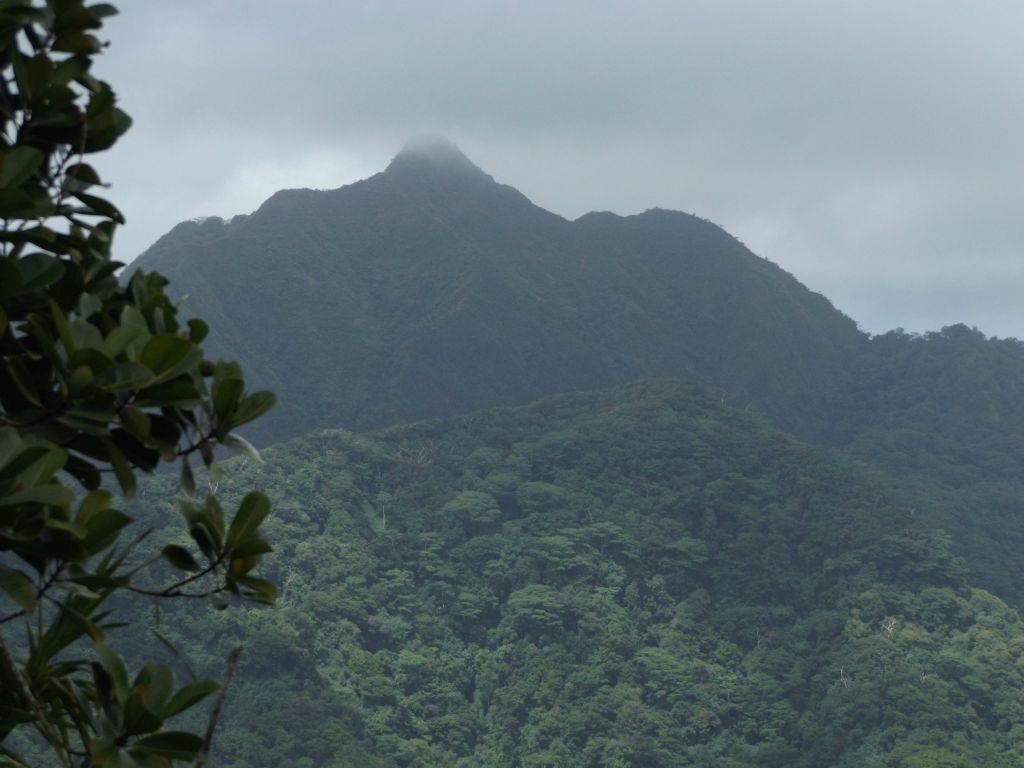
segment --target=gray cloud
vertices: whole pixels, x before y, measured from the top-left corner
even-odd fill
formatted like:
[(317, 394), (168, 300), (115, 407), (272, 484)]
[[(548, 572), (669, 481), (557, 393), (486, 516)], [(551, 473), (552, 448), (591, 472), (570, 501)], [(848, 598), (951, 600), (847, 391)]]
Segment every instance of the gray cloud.
[(401, 2), (302, 0), (284, 5), (263, 0), (178, 0), (173, 3), (127, 3), (107, 31), (113, 47), (98, 65), (137, 122), (129, 136), (101, 164), (131, 222), (118, 241), (122, 257), (131, 258), (182, 218), (248, 212), (281, 186), (340, 187), (381, 169), (410, 134), (444, 132), (484, 169), (555, 212), (572, 218), (595, 208), (631, 214), (655, 205), (692, 211), (720, 223), (760, 254), (783, 266), (874, 332), (897, 326), (919, 331), (962, 320), (992, 334), (1024, 336), (1024, 267), (1024, 186), (1024, 46), (1018, 45), (1024, 6), (1001, 2), (772, 2), (530, 2)]

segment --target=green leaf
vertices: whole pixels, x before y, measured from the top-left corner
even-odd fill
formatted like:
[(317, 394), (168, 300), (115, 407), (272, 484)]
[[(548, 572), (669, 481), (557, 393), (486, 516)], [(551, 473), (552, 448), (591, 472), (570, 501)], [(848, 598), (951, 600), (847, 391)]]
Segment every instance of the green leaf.
[(123, 659), (103, 642), (97, 642), (95, 648), (97, 656), (103, 668), (109, 675), (119, 701), (124, 702), (128, 699), (129, 692), (128, 675)]
[(80, 502), (76, 518), (79, 522), (88, 526), (91, 518), (102, 511), (109, 509), (110, 504), (112, 500), (112, 495), (109, 491), (101, 490), (97, 490), (89, 493)]
[(152, 662), (145, 662), (132, 683), (132, 689), (141, 696), (143, 702), (150, 711), (162, 717), (161, 713), (174, 692), (174, 676), (169, 666), (156, 664)]
[(40, 408), (43, 407), (39, 398), (39, 389), (24, 359), (15, 357), (6, 360), (7, 368), (12, 380), (22, 397), (30, 404)]
[(231, 546), (245, 540), (254, 535), (271, 510), (269, 499), (262, 493), (254, 491), (248, 493), (243, 499), (232, 521), (227, 534), (227, 544)]
[(43, 53), (33, 57), (26, 62), (27, 83), (29, 90), (29, 95), (32, 101), (38, 101), (45, 93), (49, 84), (54, 71), (54, 65), (50, 57)]
[(269, 604), (276, 602), (277, 592), (276, 586), (271, 582), (265, 579), (247, 576), (236, 576), (236, 581), (250, 589), (253, 594), (246, 596), (251, 598)]
[(63, 276), (66, 268), (63, 262), (51, 255), (42, 253), (32, 253), (18, 260), (17, 267), (21, 283), (20, 292), (24, 293), (44, 289), (56, 282)]
[(91, 768), (155, 768), (155, 766), (143, 766), (137, 761), (125, 750), (117, 746), (112, 735), (105, 735), (104, 738), (89, 740), (89, 752), (90, 760), (88, 764)]
[(130, 117), (119, 109), (115, 108), (90, 120), (88, 124), (88, 134), (84, 149), (86, 153), (98, 152), (109, 148), (116, 142), (117, 138), (130, 128), (132, 122)]
[(98, 53), (102, 49), (102, 44), (94, 35), (78, 31), (70, 31), (57, 36), (52, 45), (53, 50), (72, 54), (83, 55)]
[(124, 224), (124, 215), (112, 204), (104, 199), (94, 195), (79, 191), (72, 195), (89, 208), (89, 213), (81, 212), (85, 215), (97, 215), (106, 217), (118, 223)]
[(216, 497), (212, 494), (208, 494), (204, 501), (204, 510), (207, 518), (215, 529), (219, 540), (223, 540), (225, 529), (223, 512), (220, 504)]
[(18, 480), (26, 487), (38, 486), (48, 482), (56, 472), (63, 467), (68, 458), (68, 452), (61, 448), (47, 443), (39, 443), (31, 446), (20, 455), (24, 458), (30, 458), (31, 463), (18, 470)]
[(119, 415), (121, 422), (130, 433), (140, 440), (144, 441), (149, 438), (150, 430), (150, 420), (148, 415), (139, 408), (130, 405), (122, 408)]
[(84, 539), (88, 533), (87, 529), (81, 525), (52, 517), (48, 517), (45, 521), (45, 526), (52, 529), (61, 531), (70, 535), (77, 539)]
[(164, 718), (169, 718), (191, 707), (212, 693), (219, 689), (219, 684), (209, 680), (200, 680), (186, 685), (176, 692), (169, 702), (157, 713)]
[(92, 166), (84, 163), (78, 163), (69, 167), (66, 172), (66, 176), (74, 179), (80, 183), (89, 186), (98, 185), (102, 183), (98, 174)]
[(133, 362), (121, 362), (112, 366), (97, 376), (95, 381), (97, 386), (105, 391), (115, 393), (133, 390), (142, 389), (152, 382), (154, 378), (153, 373), (146, 366)]
[(84, 292), (79, 297), (77, 310), (80, 317), (87, 319), (91, 317), (95, 314), (102, 313), (104, 309), (103, 300), (94, 293)]
[(223, 445), (251, 458), (258, 462), (262, 463), (262, 458), (258, 450), (253, 445), (236, 433), (230, 433), (221, 441)]
[(0, 590), (5, 594), (26, 613), (33, 613), (37, 603), (37, 592), (30, 578), (20, 571), (0, 564)]
[[(226, 422), (244, 392), (244, 381), (234, 377), (228, 377), (215, 382), (212, 391), (212, 396), (214, 411), (218, 424)], [(230, 424), (227, 424), (224, 433), (230, 432)]]
[(141, 739), (129, 746), (128, 751), (133, 754), (143, 754), (154, 755), (174, 760), (189, 761), (194, 759), (202, 744), (202, 740), (198, 735), (186, 732), (164, 731)]
[(129, 736), (153, 732), (159, 729), (163, 724), (163, 720), (148, 708), (139, 692), (133, 690), (129, 696), (124, 708), (123, 723), (124, 734)]
[(143, 389), (136, 400), (136, 405), (147, 405), (172, 406), (183, 408), (199, 405), (203, 399), (191, 380), (186, 377), (176, 379), (160, 383)]
[[(67, 317), (59, 305), (51, 298), (49, 304), (51, 311), (51, 316), (58, 331), (58, 335), (66, 351), (70, 355), (76, 350), (68, 323)], [(47, 332), (46, 337), (50, 336)]]
[(40, 205), (40, 201), (31, 195), (20, 189), (8, 188), (0, 188), (0, 217), (16, 219), (21, 218), (35, 218), (49, 213)]
[(267, 542), (257, 537), (251, 537), (240, 542), (233, 547), (231, 552), (232, 558), (238, 559), (242, 559), (258, 555), (266, 554), (273, 551), (272, 546)]
[(259, 564), (262, 559), (260, 555), (250, 555), (248, 556), (233, 556), (229, 568), (229, 575), (234, 578), (238, 578), (244, 576), (254, 569)]
[(57, 240), (57, 236), (54, 231), (44, 226), (40, 225), (16, 231), (0, 232), (0, 240), (15, 243), (31, 243), (40, 247), (48, 251), (54, 251)]
[(209, 326), (203, 320), (196, 318), (190, 318), (187, 322), (190, 332), (189, 339), (194, 344), (200, 344), (207, 336), (209, 332)]
[(116, 15), (119, 13), (116, 7), (111, 4), (105, 3), (99, 3), (88, 7), (89, 12), (97, 19), (100, 19)]
[(146, 336), (148, 332), (144, 325), (132, 324), (128, 325), (122, 324), (113, 329), (104, 340), (100, 347), (100, 351), (109, 358), (114, 359), (136, 339)]
[(18, 455), (19, 455), (25, 446), (25, 444), (17, 430), (12, 427), (0, 427), (0, 468), (4, 467)]
[(73, 602), (87, 612), (92, 610), (98, 602), (94, 600), (90, 601), (79, 599), (57, 604), (60, 614), (56, 621), (52, 622), (37, 645), (35, 656), (37, 662), (44, 662), (84, 635), (89, 636), (95, 643), (103, 642), (103, 631), (78, 610), (72, 607), (68, 602)]
[(98, 350), (104, 341), (101, 333), (97, 327), (87, 321), (76, 317), (69, 321), (69, 328), (74, 345), (75, 350), (91, 349)]
[(65, 507), (74, 501), (74, 494), (68, 487), (56, 484), (41, 485), (30, 487), (24, 490), (0, 496), (0, 508), (14, 507), (25, 504), (38, 504), (55, 507)]
[(88, 515), (84, 521), (81, 518), (81, 511), (75, 521), (84, 526), (88, 532), (82, 544), (88, 552), (95, 553), (103, 550), (115, 539), (119, 531), (133, 521), (130, 516), (118, 510), (106, 508)]
[(44, 159), (43, 152), (33, 147), (17, 146), (4, 156), (0, 165), (0, 187), (6, 188), (17, 187), (27, 180), (38, 170)]
[(189, 526), (189, 533), (200, 549), (208, 558), (214, 559), (218, 556), (222, 541), (222, 536), (215, 523), (211, 518), (207, 510), (197, 504), (192, 499), (184, 498), (179, 501), (179, 506), (182, 514)]
[(53, 82), (64, 85), (69, 83), (87, 72), (88, 68), (88, 60), (81, 57), (69, 57), (59, 62), (54, 69)]
[(156, 374), (157, 380), (170, 379), (198, 365), (202, 358), (202, 351), (190, 341), (175, 334), (169, 333), (162, 333), (153, 336), (147, 343), (140, 357), (140, 362), (145, 365)]
[(125, 499), (130, 500), (134, 496), (136, 488), (136, 483), (134, 474), (123, 452), (112, 441), (106, 441), (108, 446), (109, 456), (109, 460), (114, 470), (115, 475), (118, 481)]
[(261, 390), (244, 397), (239, 404), (232, 421), (232, 429), (258, 418), (268, 412), (276, 405), (277, 399), (273, 392)]
[(195, 492), (195, 484), (194, 473), (187, 456), (182, 456), (180, 476), (179, 482), (186, 494), (193, 495)]
[(200, 570), (200, 566), (186, 549), (178, 545), (167, 545), (161, 550), (161, 554), (171, 565), (180, 570), (191, 572)]
[(15, 263), (0, 258), (0, 298), (18, 295), (21, 291), (21, 285), (20, 274)]

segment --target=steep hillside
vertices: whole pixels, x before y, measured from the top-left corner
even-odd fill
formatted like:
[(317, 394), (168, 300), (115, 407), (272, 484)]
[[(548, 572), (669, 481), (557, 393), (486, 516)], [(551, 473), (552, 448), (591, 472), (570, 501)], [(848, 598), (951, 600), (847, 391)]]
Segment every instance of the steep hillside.
[(1024, 605), (1024, 564), (1016, 554), (1024, 548), (1024, 350), (1018, 342), (993, 340), (959, 325), (921, 337), (893, 333), (869, 339), (825, 300), (715, 226), (694, 216), (659, 209), (628, 217), (596, 212), (571, 222), (540, 209), (512, 188), (497, 183), (448, 143), (413, 144), (396, 157), (384, 173), (334, 191), (291, 190), (276, 194), (251, 216), (180, 224), (139, 259), (139, 267), (165, 272), (196, 313), (212, 321), (214, 347), (239, 358), (256, 383), (276, 389), (282, 406), (249, 438), (262, 445), (322, 427), (367, 428), (533, 400), (554, 393), (614, 386), (651, 377), (680, 376), (702, 380), (727, 404), (760, 411), (792, 434), (868, 462), (907, 486), (942, 490), (942, 499), (921, 513), (953, 536), (956, 551), (966, 557), (979, 584), (1020, 606)]
[(522, 403), (556, 392), (605, 387), (654, 376), (695, 375), (720, 388), (728, 401), (765, 410), (787, 427), (805, 436), (818, 436), (829, 422), (823, 405), (843, 377), (847, 361), (868, 342), (851, 321), (775, 265), (757, 257), (721, 228), (693, 216), (659, 209), (626, 218), (603, 212), (570, 222), (537, 207), (512, 188), (498, 184), (451, 145), (436, 141), (408, 146), (380, 175), (334, 191), (288, 190), (276, 194), (250, 216), (182, 223), (142, 255), (136, 266), (162, 272), (215, 331), (210, 344), (237, 357), (256, 384), (277, 390), (282, 407), (252, 438), (265, 444), (321, 427), (364, 428), (422, 418), (453, 415), (492, 405)]
[[(1024, 628), (1017, 613), (971, 585), (944, 537), (897, 497), (902, 491), (877, 473), (842, 464), (770, 427), (764, 419), (722, 406), (717, 393), (675, 382), (656, 382), (608, 392), (561, 396), (523, 408), (501, 409), (359, 437), (338, 430), (318, 433), (266, 450), (266, 465), (231, 463), (221, 492), (263, 486), (275, 497), (273, 576), (282, 589), (281, 608), (272, 612), (197, 612), (193, 606), (170, 606), (159, 629), (189, 649), (214, 674), (232, 643), (245, 644), (246, 656), (218, 743), (226, 767), (370, 765), (368, 754), (385, 766), (781, 766), (1002, 767), (1016, 766), (1022, 749), (1019, 692), (1024, 684)], [(172, 520), (168, 477), (148, 486), (140, 501), (151, 520)], [(915, 509), (925, 510), (933, 499), (918, 493)]]

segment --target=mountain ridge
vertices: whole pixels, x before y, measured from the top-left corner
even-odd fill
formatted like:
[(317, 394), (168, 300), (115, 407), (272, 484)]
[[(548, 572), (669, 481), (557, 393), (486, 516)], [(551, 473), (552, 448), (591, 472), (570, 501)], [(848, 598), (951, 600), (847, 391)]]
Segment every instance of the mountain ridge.
[[(818, 367), (836, 368), (841, 354), (832, 348), (862, 346), (866, 339), (851, 321), (780, 268), (756, 256), (720, 227), (690, 214), (654, 209), (629, 217), (595, 214), (570, 221), (536, 206), (517, 190), (495, 181), (449, 144), (426, 154), (416, 148), (403, 150), (386, 170), (359, 182), (330, 191), (294, 190), (278, 192), (247, 217), (180, 225), (144, 253), (132, 267), (162, 271), (215, 330), (210, 342), (217, 352), (238, 356), (256, 384), (279, 389), (285, 404), (313, 397), (316, 419), (292, 412), (255, 437), (265, 443), (318, 426), (368, 427), (423, 417), (444, 416), (510, 402), (522, 403), (560, 391), (621, 384), (636, 377), (704, 374), (724, 390), (768, 408), (772, 404), (758, 394), (762, 383), (711, 349), (710, 330), (757, 362), (774, 338), (798, 338), (813, 351), (781, 355), (813, 385)], [(344, 384), (353, 375), (316, 348), (293, 360), (279, 323), (294, 331), (329, 338), (356, 369), (385, 372), (375, 385)], [(288, 379), (301, 361), (311, 373), (333, 376), (342, 390), (337, 398), (316, 386), (297, 387)], [(805, 385), (780, 416), (797, 430), (814, 431), (798, 412), (822, 399)], [(259, 296), (259, 308), (276, 316), (262, 319), (244, 297)], [(411, 396), (412, 384), (433, 390), (432, 396)], [(481, 376), (478, 363), (493, 367), (493, 375)], [(255, 329), (265, 354), (249, 341)], [(373, 405), (382, 392), (393, 404)], [(303, 298), (289, 301), (289, 286)]]

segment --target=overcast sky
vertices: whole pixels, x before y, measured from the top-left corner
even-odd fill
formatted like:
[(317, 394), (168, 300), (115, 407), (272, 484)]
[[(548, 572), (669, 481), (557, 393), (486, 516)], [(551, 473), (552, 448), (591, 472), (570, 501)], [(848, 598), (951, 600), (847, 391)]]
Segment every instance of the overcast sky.
[(118, 258), (130, 260), (182, 219), (251, 212), (274, 191), (288, 187), (335, 188), (378, 172), (413, 134), (440, 133), (457, 143), (478, 166), (550, 210), (571, 219), (593, 209), (632, 214), (655, 206), (689, 211), (712, 220), (825, 296), (872, 333), (899, 326), (919, 332), (962, 321), (991, 335), (1024, 337), (1024, 2), (812, 0), (793, 2), (547, 0), (543, 2), (328, 0), (121, 0), (121, 14), (103, 30), (112, 47), (97, 61), (97, 72), (111, 83), (136, 125), (98, 164), (130, 221), (118, 236)]

